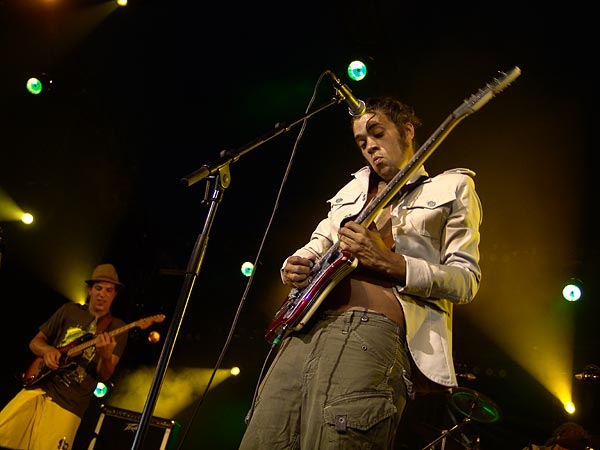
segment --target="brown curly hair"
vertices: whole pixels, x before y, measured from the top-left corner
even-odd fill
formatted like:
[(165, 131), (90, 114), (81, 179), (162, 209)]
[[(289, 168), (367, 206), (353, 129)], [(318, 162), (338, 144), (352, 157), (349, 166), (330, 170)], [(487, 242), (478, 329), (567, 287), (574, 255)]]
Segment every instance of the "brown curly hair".
[[(421, 120), (416, 114), (413, 107), (395, 98), (387, 96), (368, 98), (365, 102), (366, 108), (364, 113), (371, 113), (380, 112), (386, 115), (395, 125), (401, 137), (405, 140), (406, 136), (405, 125), (410, 122), (416, 131), (422, 124)], [(361, 116), (351, 116), (351, 124), (360, 117)], [(416, 139), (413, 139), (413, 144), (416, 149), (418, 147)]]
[(550, 447), (557, 444), (564, 448), (571, 450), (583, 450), (590, 446), (590, 436), (582, 426), (574, 422), (565, 422), (555, 429), (551, 438), (547, 441), (545, 445)]

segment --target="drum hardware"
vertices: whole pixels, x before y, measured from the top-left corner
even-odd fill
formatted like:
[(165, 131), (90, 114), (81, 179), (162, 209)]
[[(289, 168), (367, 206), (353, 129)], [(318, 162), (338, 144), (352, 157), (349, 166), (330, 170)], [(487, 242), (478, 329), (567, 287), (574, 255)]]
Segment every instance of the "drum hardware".
[[(484, 395), (472, 389), (464, 388), (451, 388), (447, 394), (447, 398), (448, 402), (456, 411), (464, 416), (463, 420), (457, 423), (449, 429), (444, 431), (435, 439), (424, 447), (422, 450), (434, 450), (436, 445), (441, 442), (441, 450), (445, 450), (446, 442), (447, 437), (456, 432), (464, 426), (472, 422), (487, 423), (493, 423), (500, 420), (502, 414), (500, 408), (490, 399)], [(477, 438), (477, 447), (479, 443)]]

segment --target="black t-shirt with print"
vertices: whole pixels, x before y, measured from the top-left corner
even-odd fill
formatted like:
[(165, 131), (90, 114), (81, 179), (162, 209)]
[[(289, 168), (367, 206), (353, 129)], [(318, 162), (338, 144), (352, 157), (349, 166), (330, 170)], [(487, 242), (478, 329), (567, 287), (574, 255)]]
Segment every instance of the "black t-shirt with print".
[[(72, 412), (78, 416), (83, 417), (97, 384), (98, 380), (95, 370), (97, 358), (94, 345), (85, 346), (86, 342), (93, 338), (93, 328), (94, 316), (88, 311), (88, 306), (74, 303), (65, 303), (44, 323), (39, 328), (48, 338), (49, 343), (63, 351), (63, 360), (66, 356), (66, 351), (82, 344), (85, 348), (63, 361), (60, 369), (46, 375), (42, 380), (26, 388), (41, 388), (60, 406)], [(125, 331), (114, 336), (118, 343), (113, 353), (121, 357), (126, 345), (128, 336)], [(123, 320), (114, 317), (105, 331), (111, 331), (126, 325)], [(100, 317), (97, 323), (101, 323)]]

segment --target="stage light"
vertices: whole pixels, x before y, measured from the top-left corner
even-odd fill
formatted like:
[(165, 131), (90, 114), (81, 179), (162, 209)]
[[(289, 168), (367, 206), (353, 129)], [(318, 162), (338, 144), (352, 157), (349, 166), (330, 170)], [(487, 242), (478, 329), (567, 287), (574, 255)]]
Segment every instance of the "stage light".
[(577, 301), (581, 299), (583, 293), (582, 288), (582, 284), (581, 280), (575, 278), (571, 278), (564, 286), (562, 292), (563, 298), (569, 302), (573, 302)]
[(570, 401), (568, 401), (564, 403), (564, 408), (566, 412), (570, 414), (574, 414), (576, 411), (576, 409), (574, 403)]
[(239, 375), (240, 371), (239, 367), (233, 367), (230, 371), (231, 375), (235, 376)]
[(348, 66), (347, 72), (350, 78), (355, 81), (360, 81), (366, 77), (367, 71), (367, 67), (362, 61), (356, 60), (351, 62)]
[(29, 78), (26, 82), (26, 88), (29, 93), (33, 95), (38, 95), (45, 91), (49, 91), (51, 89), (53, 82), (51, 78), (47, 74), (43, 73), (38, 76), (33, 76)]
[(102, 382), (98, 382), (96, 387), (94, 391), (94, 396), (98, 398), (102, 398), (103, 397), (107, 394), (108, 390), (108, 386)]
[(29, 224), (28, 225), (32, 223), (34, 219), (32, 214), (28, 213), (23, 213), (21, 217), (21, 221), (25, 224)]
[(153, 344), (159, 342), (160, 338), (160, 333), (159, 333), (156, 331), (151, 331), (148, 335), (148, 342), (153, 343)]
[(35, 77), (34, 77), (27, 79), (26, 86), (28, 92), (34, 95), (37, 95), (41, 93), (43, 88), (43, 84), (41, 80)]
[(254, 269), (254, 265), (250, 262), (244, 262), (241, 267), (241, 271), (244, 276), (248, 277), (252, 275)]

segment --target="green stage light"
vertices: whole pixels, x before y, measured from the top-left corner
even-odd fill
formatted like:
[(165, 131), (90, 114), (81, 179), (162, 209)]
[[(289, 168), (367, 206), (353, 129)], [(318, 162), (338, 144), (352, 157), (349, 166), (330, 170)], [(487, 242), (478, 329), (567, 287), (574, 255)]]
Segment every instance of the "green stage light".
[(241, 271), (244, 276), (248, 277), (252, 275), (254, 269), (254, 265), (250, 262), (244, 262), (241, 267)]
[(38, 78), (34, 77), (32, 77), (27, 80), (26, 85), (27, 91), (33, 95), (37, 95), (41, 93), (43, 89), (43, 85), (42, 81)]
[(29, 93), (33, 95), (38, 95), (44, 92), (47, 92), (51, 90), (53, 85), (53, 80), (46, 72), (42, 72), (37, 75), (29, 78), (26, 83), (26, 88)]
[(562, 292), (563, 298), (568, 301), (573, 302), (580, 300), (582, 296), (582, 284), (580, 280), (572, 278), (564, 286)]
[(94, 391), (94, 396), (98, 398), (102, 398), (106, 395), (108, 391), (108, 386), (101, 382), (98, 382), (96, 387)]
[(367, 73), (367, 67), (362, 61), (356, 60), (350, 63), (347, 70), (349, 76), (352, 80), (357, 81), (364, 79)]

